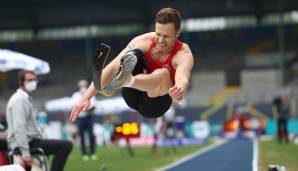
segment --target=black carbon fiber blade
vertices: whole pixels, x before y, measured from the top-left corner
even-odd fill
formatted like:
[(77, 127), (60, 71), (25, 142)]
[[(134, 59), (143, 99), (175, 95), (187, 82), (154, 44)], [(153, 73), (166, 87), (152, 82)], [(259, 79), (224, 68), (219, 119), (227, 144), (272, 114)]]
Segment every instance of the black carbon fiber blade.
[(103, 90), (102, 83), (101, 85), (101, 80), (102, 72), (105, 66), (105, 62), (108, 56), (110, 49), (110, 47), (108, 45), (101, 43), (96, 52), (96, 54), (93, 59), (93, 82), (94, 84), (96, 89), (100, 92), (104, 91)]

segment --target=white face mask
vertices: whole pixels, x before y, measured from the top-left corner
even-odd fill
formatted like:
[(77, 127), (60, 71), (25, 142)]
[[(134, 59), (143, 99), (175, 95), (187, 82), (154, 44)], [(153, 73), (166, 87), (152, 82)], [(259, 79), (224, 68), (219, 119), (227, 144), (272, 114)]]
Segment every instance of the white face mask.
[(81, 87), (80, 90), (80, 92), (84, 93), (87, 89), (86, 87)]
[(37, 88), (37, 81), (27, 81), (29, 82), (25, 82), (24, 85), (25, 88), (28, 92), (32, 92), (36, 90)]

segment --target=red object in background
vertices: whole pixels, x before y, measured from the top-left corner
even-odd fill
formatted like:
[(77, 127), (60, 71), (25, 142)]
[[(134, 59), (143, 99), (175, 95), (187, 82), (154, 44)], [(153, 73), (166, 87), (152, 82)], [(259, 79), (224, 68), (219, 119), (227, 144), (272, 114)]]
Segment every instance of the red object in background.
[(243, 116), (239, 117), (239, 122), (240, 122), (239, 126), (242, 131), (246, 131), (251, 130), (251, 116), (245, 115), (241, 115)]
[(7, 165), (9, 164), (9, 158), (8, 160), (7, 152), (5, 151), (0, 151), (0, 166)]
[(259, 129), (261, 133), (265, 133), (266, 123), (266, 119), (261, 119), (260, 122), (260, 129)]
[(242, 132), (253, 131), (257, 131), (262, 134), (264, 132), (266, 125), (266, 119), (258, 119), (248, 114), (244, 114), (238, 115), (234, 114), (231, 118), (225, 121), (223, 127), (223, 131), (225, 134), (228, 133), (232, 133), (238, 130)]
[(140, 135), (140, 123), (138, 122), (123, 122), (125, 123), (115, 124), (113, 133), (112, 134), (111, 140), (113, 141), (121, 139), (138, 138)]
[(237, 115), (233, 115), (232, 118), (229, 119), (224, 121), (224, 124), (223, 129), (224, 133), (233, 132), (238, 130), (239, 128), (239, 117)]
[(1, 166), (9, 164), (8, 151), (8, 147), (6, 138), (0, 138), (0, 166)]
[(278, 130), (278, 137), (281, 138), (285, 138), (286, 137), (286, 133), (284, 129), (285, 128), (282, 128)]
[(249, 115), (238, 115), (234, 114), (232, 117), (224, 122), (224, 129), (223, 129), (225, 133), (229, 132), (233, 132), (239, 130), (246, 131), (251, 130), (251, 121), (252, 117)]

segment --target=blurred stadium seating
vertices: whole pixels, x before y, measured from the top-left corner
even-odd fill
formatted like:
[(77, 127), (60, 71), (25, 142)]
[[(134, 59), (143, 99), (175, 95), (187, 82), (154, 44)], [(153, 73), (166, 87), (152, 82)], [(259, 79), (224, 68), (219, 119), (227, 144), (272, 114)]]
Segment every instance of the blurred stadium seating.
[[(115, 1), (106, 2), (105, 6), (99, 1), (92, 0), (70, 2), (66, 0), (58, 1), (53, 0), (37, 1), (31, 0), (26, 3), (22, 3), (17, 0), (3, 2), (0, 8), (0, 47), (14, 50), (38, 57), (49, 62), (51, 67), (51, 73), (40, 77), (40, 89), (35, 94), (39, 107), (43, 108), (45, 100), (71, 95), (76, 88), (76, 82), (83, 78), (91, 79), (90, 72), (90, 58), (94, 53), (98, 44), (104, 42), (112, 47), (112, 56), (116, 55), (128, 42), (132, 38), (141, 32), (151, 30), (155, 12), (165, 6), (172, 6), (180, 10), (184, 19), (215, 17), (244, 17), (248, 16), (254, 19), (254, 24), (247, 26), (239, 24), (239, 27), (192, 31), (183, 30), (181, 39), (190, 44), (195, 58), (195, 64), (189, 92), (187, 99), (189, 107), (206, 107), (214, 105), (213, 99), (222, 99), (222, 103), (245, 103), (270, 104), (273, 98), (283, 92), (292, 97), (292, 115), (297, 117), (298, 93), (297, 87), (298, 69), (298, 57), (297, 53), (298, 27), (297, 13), (298, 5), (297, 1), (284, 1), (284, 11), (289, 16), (293, 15), (293, 21), (285, 23), (284, 28), (285, 50), (286, 56), (284, 60), (285, 76), (280, 73), (280, 44), (278, 28), (278, 21), (274, 24), (266, 24), (265, 19), (273, 13), (278, 18), (278, 6), (270, 0), (254, 1), (235, 1), (231, 0), (223, 1), (200, 1), (190, 0), (186, 3), (173, 1), (128, 1), (125, 6)], [(17, 86), (15, 79), (16, 71), (0, 73), (0, 112), (4, 112), (6, 101)], [(103, 34), (96, 35), (95, 26), (118, 26), (122, 24), (140, 24), (140, 28), (124, 34), (109, 33), (109, 29), (103, 30)], [(52, 37), (40, 38), (41, 32), (47, 29), (57, 30), (65, 28), (75, 29), (82, 26), (89, 26), (92, 34), (89, 38), (87, 33), (78, 32), (77, 36), (65, 31), (60, 31), (61, 37), (52, 33)], [(18, 40), (6, 39), (9, 31), (31, 30), (33, 35)], [(230, 86), (237, 87), (237, 91), (228, 91)], [(260, 64), (252, 65), (250, 61), (256, 62)], [(264, 56), (260, 60), (255, 56)], [(120, 26), (120, 33), (125, 28)]]

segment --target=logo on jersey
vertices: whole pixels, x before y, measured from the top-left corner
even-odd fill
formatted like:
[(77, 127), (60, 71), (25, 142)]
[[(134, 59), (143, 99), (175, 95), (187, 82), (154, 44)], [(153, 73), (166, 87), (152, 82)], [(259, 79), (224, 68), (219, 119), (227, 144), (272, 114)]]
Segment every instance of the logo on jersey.
[(166, 64), (165, 65), (164, 63), (163, 68), (167, 69), (170, 73), (171, 69), (170, 65)]

